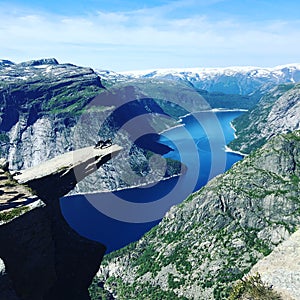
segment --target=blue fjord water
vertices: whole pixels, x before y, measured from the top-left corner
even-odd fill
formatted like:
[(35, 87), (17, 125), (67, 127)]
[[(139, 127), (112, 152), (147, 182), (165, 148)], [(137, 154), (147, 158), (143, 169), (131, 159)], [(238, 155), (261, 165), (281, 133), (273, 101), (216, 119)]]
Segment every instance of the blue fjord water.
[[(113, 192), (104, 192), (93, 194), (68, 196), (61, 199), (61, 209), (66, 220), (73, 229), (83, 236), (100, 242), (107, 246), (107, 252), (111, 252), (139, 239), (142, 235), (156, 225), (172, 205), (182, 202), (189, 194), (201, 188), (208, 180), (225, 171), (242, 158), (239, 154), (225, 151), (225, 145), (234, 139), (234, 130), (229, 123), (243, 112), (240, 111), (220, 111), (216, 112), (201, 112), (182, 118), (182, 125), (169, 130), (163, 133), (159, 142), (175, 149), (163, 156), (179, 160), (187, 166), (186, 174), (162, 181), (155, 185), (126, 189)], [(106, 204), (110, 211), (116, 210), (116, 215), (107, 213), (107, 207), (100, 209)], [(132, 204), (127, 209), (122, 207), (122, 203)], [(125, 215), (129, 218), (124, 221), (120, 216)], [(141, 210), (135, 210), (135, 205), (139, 205)], [(117, 199), (123, 199), (121, 203)]]

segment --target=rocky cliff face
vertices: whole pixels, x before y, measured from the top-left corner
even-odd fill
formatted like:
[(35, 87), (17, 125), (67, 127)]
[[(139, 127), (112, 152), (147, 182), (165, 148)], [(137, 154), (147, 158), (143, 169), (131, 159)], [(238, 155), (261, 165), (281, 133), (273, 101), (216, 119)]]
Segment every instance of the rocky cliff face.
[(247, 113), (233, 121), (233, 124), (236, 129), (236, 139), (230, 143), (230, 147), (248, 154), (253, 150), (262, 145), (273, 136), (279, 133), (285, 133), (300, 129), (300, 84), (288, 84), (278, 86), (262, 97), (258, 104), (251, 110)]
[(260, 273), (263, 281), (274, 287), (277, 292), (281, 294), (283, 300), (295, 300), (300, 299), (300, 232), (299, 230), (294, 233), (285, 241), (274, 249), (274, 250), (271, 254), (260, 261), (251, 269), (251, 274)]
[[(199, 191), (192, 195), (181, 204), (172, 208), (163, 219), (161, 223), (150, 231), (139, 241), (105, 257), (95, 281), (104, 285), (105, 293), (119, 299), (226, 299), (232, 283), (248, 272), (254, 264), (272, 251), (280, 243), (289, 237), (300, 224), (299, 205), (300, 179), (300, 131), (275, 137), (260, 149), (252, 153), (243, 160), (234, 165), (231, 170), (215, 178)], [(95, 284), (91, 289), (95, 294)]]
[(73, 189), (77, 182), (96, 170), (122, 149), (117, 146), (112, 146), (102, 151), (91, 147), (67, 153), (44, 163), (31, 169), (23, 170), (14, 177), (7, 170), (0, 169), (0, 190), (1, 194), (0, 201), (0, 271), (0, 298), (8, 300), (19, 299), (25, 300), (44, 299), (76, 299), (80, 300), (89, 299), (87, 289), (98, 268), (105, 251), (105, 246), (82, 237), (72, 230), (64, 220), (60, 210), (59, 198)]
[(74, 149), (70, 133), (74, 120), (74, 114), (80, 110), (96, 96), (103, 88), (99, 78), (90, 68), (83, 68), (67, 64), (60, 64), (54, 59), (45, 59), (38, 61), (31, 61), (26, 63), (5, 65), (0, 67), (0, 76), (1, 80), (0, 89), (0, 128), (3, 145), (1, 151), (8, 155), (10, 167), (16, 169), (27, 168), (69, 150)]

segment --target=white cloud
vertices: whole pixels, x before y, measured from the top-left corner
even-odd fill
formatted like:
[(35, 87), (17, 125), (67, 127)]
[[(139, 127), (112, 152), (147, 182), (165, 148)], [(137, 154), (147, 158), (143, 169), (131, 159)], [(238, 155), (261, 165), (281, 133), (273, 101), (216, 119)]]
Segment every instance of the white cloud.
[(45, 56), (54, 56), (62, 60), (84, 65), (99, 66), (100, 62), (106, 68), (119, 70), (156, 67), (207, 66), (243, 64), (279, 64), (290, 62), (299, 57), (297, 53), (300, 45), (300, 30), (299, 22), (290, 22), (278, 20), (256, 23), (246, 22), (242, 23), (232, 18), (212, 22), (208, 16), (200, 15), (193, 15), (183, 18), (168, 17), (168, 13), (187, 3), (182, 1), (160, 7), (126, 12), (107, 13), (99, 10), (94, 15), (76, 17), (53, 15), (34, 12), (24, 12), (9, 10), (0, 10), (0, 34), (1, 54), (6, 58), (17, 61)]

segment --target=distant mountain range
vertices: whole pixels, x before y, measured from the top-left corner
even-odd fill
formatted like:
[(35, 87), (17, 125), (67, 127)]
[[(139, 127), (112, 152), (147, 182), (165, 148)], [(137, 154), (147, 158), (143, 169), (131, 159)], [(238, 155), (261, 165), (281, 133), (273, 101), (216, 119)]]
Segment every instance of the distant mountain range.
[(209, 92), (221, 92), (229, 94), (236, 94), (245, 95), (250, 94), (263, 87), (267, 88), (281, 83), (294, 83), (300, 81), (300, 63), (279, 66), (271, 68), (253, 67), (237, 67), (215, 68), (193, 68), (171, 69), (162, 69), (139, 71), (132, 71), (119, 73), (107, 71), (99, 71), (100, 76), (105, 79), (109, 79), (115, 81), (121, 81), (131, 79), (139, 79), (143, 78), (154, 79), (165, 79), (181, 81), (191, 85), (197, 89), (203, 89)]

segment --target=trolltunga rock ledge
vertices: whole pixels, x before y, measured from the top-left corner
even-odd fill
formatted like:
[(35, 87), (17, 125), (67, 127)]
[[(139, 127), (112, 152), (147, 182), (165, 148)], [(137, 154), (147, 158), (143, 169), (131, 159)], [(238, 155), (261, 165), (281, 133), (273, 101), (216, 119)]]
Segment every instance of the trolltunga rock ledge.
[[(33, 190), (45, 201), (65, 195), (74, 188), (76, 184), (87, 176), (94, 172), (103, 164), (119, 153), (123, 149), (117, 145), (112, 145), (112, 146), (101, 149), (100, 148), (88, 147), (65, 153), (59, 156), (28, 169), (22, 170), (15, 175), (14, 178), (18, 183), (27, 185)], [(49, 190), (49, 186), (56, 188)]]
[(87, 147), (83, 148), (73, 151), (65, 153), (52, 159), (46, 161), (38, 165), (28, 169), (21, 171), (20, 170), (20, 174), (13, 177), (20, 183), (24, 183), (50, 175), (58, 172), (63, 171), (63, 173), (67, 172), (71, 169), (75, 169), (77, 168), (85, 172), (81, 175), (86, 176), (96, 170), (94, 165), (101, 165), (104, 160), (108, 160), (112, 157), (116, 155), (120, 152), (122, 148), (116, 145), (114, 145), (103, 149), (91, 147)]
[(81, 236), (66, 223), (60, 209), (59, 198), (73, 189), (78, 182), (96, 170), (102, 165), (121, 151), (121, 147), (114, 145), (103, 149), (96, 149), (89, 147), (66, 153), (43, 163), (14, 175), (9, 174), (7, 168), (0, 167), (0, 284), (0, 299), (13, 300), (64, 300), (68, 299), (77, 300), (89, 300), (88, 288), (98, 269), (106, 249), (105, 245), (88, 239)]

